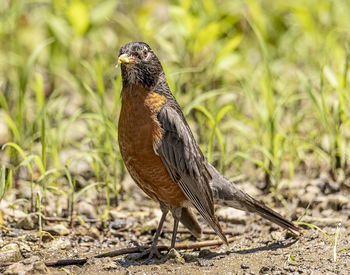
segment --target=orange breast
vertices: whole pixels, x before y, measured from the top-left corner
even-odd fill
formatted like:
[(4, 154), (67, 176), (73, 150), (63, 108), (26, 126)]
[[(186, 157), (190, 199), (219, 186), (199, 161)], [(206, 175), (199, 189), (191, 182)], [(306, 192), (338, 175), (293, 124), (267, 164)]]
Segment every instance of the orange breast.
[(179, 186), (171, 179), (162, 161), (159, 156), (155, 154), (153, 147), (153, 143), (159, 141), (162, 136), (162, 131), (157, 120), (157, 113), (165, 103), (165, 97), (154, 92), (147, 91), (142, 86), (132, 86), (122, 91), (122, 107), (119, 120), (118, 129), (118, 137), (121, 154), (125, 164), (130, 174), (134, 180), (143, 191), (155, 200), (159, 200), (169, 205), (180, 206), (187, 200)]

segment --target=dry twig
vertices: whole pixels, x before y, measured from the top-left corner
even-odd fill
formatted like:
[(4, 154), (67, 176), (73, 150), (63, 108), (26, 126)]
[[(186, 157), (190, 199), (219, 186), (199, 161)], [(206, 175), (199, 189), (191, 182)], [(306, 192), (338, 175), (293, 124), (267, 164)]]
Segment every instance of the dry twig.
[[(231, 235), (233, 236), (238, 234), (238, 232), (233, 230), (223, 230), (224, 234), (227, 235)], [(177, 233), (182, 234), (191, 234), (190, 230), (184, 229), (179, 228), (177, 231)], [(203, 230), (202, 233), (206, 235), (216, 235), (215, 231), (211, 230)], [(164, 229), (163, 228), (162, 233), (171, 233), (174, 231), (171, 229)]]
[[(187, 250), (199, 248), (216, 246), (221, 245), (223, 244), (222, 240), (214, 240), (210, 241), (206, 241), (191, 243), (185, 243), (177, 244), (175, 245), (175, 249), (180, 250)], [(149, 248), (149, 246), (140, 246), (138, 247), (126, 248), (112, 251), (96, 255), (95, 258), (110, 257), (120, 256), (121, 255), (134, 253), (141, 252)], [(168, 245), (166, 246), (158, 246), (158, 250), (160, 251), (169, 250), (170, 246)], [(235, 240), (237, 238), (233, 237), (228, 239), (229, 243)]]

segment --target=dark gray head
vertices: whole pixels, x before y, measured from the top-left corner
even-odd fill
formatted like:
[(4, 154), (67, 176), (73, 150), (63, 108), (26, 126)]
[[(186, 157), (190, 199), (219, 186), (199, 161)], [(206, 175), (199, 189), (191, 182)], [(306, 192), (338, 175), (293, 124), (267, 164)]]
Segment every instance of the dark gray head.
[(118, 62), (121, 63), (121, 69), (123, 82), (123, 86), (125, 87), (131, 84), (140, 84), (145, 87), (149, 88), (155, 85), (158, 81), (160, 77), (164, 77), (163, 69), (159, 60), (150, 47), (146, 43), (142, 42), (132, 42), (125, 45), (120, 49), (119, 53)]

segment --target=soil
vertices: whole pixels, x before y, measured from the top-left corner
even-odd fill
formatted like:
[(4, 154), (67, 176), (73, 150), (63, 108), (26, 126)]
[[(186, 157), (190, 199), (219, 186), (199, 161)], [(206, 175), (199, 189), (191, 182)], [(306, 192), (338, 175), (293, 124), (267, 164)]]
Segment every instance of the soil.
[[(22, 256), (27, 263), (89, 257), (87, 263), (80, 265), (72, 265), (57, 267), (50, 267), (44, 271), (32, 269), (34, 274), (51, 272), (53, 274), (108, 274), (112, 273), (123, 274), (350, 274), (350, 214), (349, 189), (345, 187), (328, 193), (330, 189), (320, 185), (321, 180), (313, 181), (308, 185), (318, 188), (306, 188), (296, 192), (288, 203), (288, 207), (273, 207), (280, 213), (296, 221), (305, 211), (304, 196), (310, 196), (311, 190), (318, 191), (302, 221), (320, 229), (313, 228), (304, 225), (301, 235), (296, 237), (257, 216), (232, 209), (217, 208), (216, 212), (228, 237), (236, 237), (229, 247), (224, 246), (179, 251), (179, 256), (156, 258), (146, 263), (129, 259), (130, 255), (99, 259), (92, 257), (97, 254), (123, 248), (150, 244), (161, 213), (156, 203), (148, 199), (136, 189), (131, 190), (133, 195), (129, 200), (120, 202), (119, 206), (110, 210), (108, 221), (90, 220), (83, 225), (77, 221), (71, 231), (68, 222), (52, 221), (45, 223), (43, 230), (51, 233), (43, 232), (41, 244), (37, 227), (31, 230), (19, 229), (19, 220), (15, 214), (21, 210), (7, 209), (6, 201), (1, 202), (0, 209), (3, 213), (4, 225), (1, 232), (0, 248), (13, 243), (18, 244)], [(165, 224), (165, 229), (161, 236), (159, 244), (170, 244), (172, 221), (170, 214)], [(197, 241), (180, 227), (184, 231), (178, 234), (177, 243)], [(10, 271), (15, 267), (0, 265), (0, 272), (9, 272), (6, 274), (21, 274)], [(273, 201), (273, 197), (260, 194), (257, 198), (267, 202)], [(203, 234), (202, 240), (218, 239), (214, 234)], [(336, 242), (336, 249), (328, 237), (334, 242), (337, 229), (339, 227), (339, 236)], [(203, 230), (210, 231), (202, 219)], [(253, 193), (260, 193), (256, 190), (249, 190)]]

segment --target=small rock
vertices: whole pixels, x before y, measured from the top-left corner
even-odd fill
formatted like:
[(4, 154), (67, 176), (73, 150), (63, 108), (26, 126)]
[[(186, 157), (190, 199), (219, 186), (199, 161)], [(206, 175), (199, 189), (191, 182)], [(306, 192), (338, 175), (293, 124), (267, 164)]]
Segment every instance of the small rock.
[(36, 228), (36, 224), (38, 223), (38, 218), (36, 214), (32, 213), (27, 215), (26, 216), (19, 219), (17, 223), (17, 227), (21, 229), (28, 230), (32, 230)]
[(25, 253), (30, 253), (31, 251), (31, 249), (29, 245), (23, 242), (22, 241), (19, 245), (20, 251), (22, 255), (27, 254)]
[(248, 267), (247, 265), (243, 263), (242, 265), (241, 263), (241, 268), (244, 269), (249, 269), (249, 265)]
[(114, 220), (119, 219), (127, 219), (129, 215), (128, 214), (128, 213), (120, 211), (118, 211), (113, 209), (109, 211), (109, 213), (110, 217)]
[(173, 258), (181, 258), (180, 254), (179, 253), (176, 249), (172, 248), (169, 252), (168, 254), (168, 258), (172, 259)]
[(215, 265), (210, 261), (205, 259), (198, 258), (200, 259), (197, 259), (198, 265), (202, 267), (206, 267)]
[(93, 244), (90, 242), (83, 242), (79, 244), (81, 248), (82, 247), (87, 248), (92, 247)]
[[(60, 215), (62, 212), (62, 207), (63, 205), (67, 205), (67, 198), (64, 196), (58, 196), (47, 190), (46, 191), (46, 196), (45, 205), (46, 203), (45, 209), (46, 215), (51, 216)], [(59, 183), (56, 184), (59, 186)]]
[(118, 230), (122, 228), (125, 228), (126, 226), (126, 221), (125, 219), (121, 219), (117, 218), (111, 223), (110, 227), (113, 229)]
[(0, 263), (11, 262), (17, 262), (23, 259), (18, 244), (14, 243), (12, 243), (5, 245), (0, 251)]
[(37, 261), (35, 262), (31, 262), (27, 264), (20, 262), (14, 264), (8, 267), (9, 268), (5, 271), (4, 275), (20, 275), (39, 274), (52, 274), (46, 266), (44, 262), (42, 261)]
[(45, 227), (45, 231), (46, 231), (53, 235), (60, 236), (64, 236), (69, 234), (70, 232), (71, 231), (62, 224), (52, 224), (54, 225), (49, 225)]
[(95, 219), (96, 217), (96, 208), (92, 205), (86, 202), (87, 201), (83, 201), (79, 203), (77, 208), (77, 212), (81, 215), (85, 216), (87, 218), (91, 219)]
[(95, 227), (91, 227), (88, 232), (88, 236), (92, 237), (94, 239), (99, 240), (100, 236), (100, 234), (99, 230)]
[(60, 250), (68, 249), (72, 248), (72, 244), (70, 240), (68, 238), (64, 237), (58, 237), (47, 244), (47, 248), (50, 250), (55, 250), (53, 251)]
[(23, 264), (28, 265), (32, 263), (41, 261), (40, 257), (38, 256), (32, 256), (32, 257), (25, 259), (22, 261)]
[(15, 229), (10, 231), (5, 231), (4, 235), (11, 238), (15, 238), (19, 237), (20, 234), (19, 229)]
[(171, 262), (176, 263), (185, 263), (185, 261), (184, 260), (176, 249), (172, 248), (169, 252), (168, 254), (168, 258)]
[(38, 234), (27, 234), (24, 239), (25, 241), (30, 242), (36, 242), (40, 239), (39, 238)]
[(80, 239), (84, 242), (89, 242), (95, 240), (99, 240), (100, 236), (100, 231), (95, 227), (94, 226), (88, 227), (85, 225), (83, 226), (79, 226), (76, 230), (75, 228), (74, 234), (77, 236), (81, 236), (82, 238)]
[(295, 267), (293, 266), (286, 266), (285, 265), (284, 270), (291, 272), (294, 272), (295, 271)]
[(28, 215), (27, 214), (20, 210), (16, 209), (12, 211), (8, 211), (8, 214), (11, 218), (12, 217), (17, 220), (23, 218), (24, 218)]
[(83, 225), (79, 226), (74, 230), (74, 234), (78, 236), (84, 236), (88, 235), (88, 227), (87, 229), (86, 225), (82, 226)]
[(284, 239), (283, 236), (283, 234), (281, 232), (277, 231), (273, 231), (272, 233), (271, 231), (271, 236), (273, 240), (280, 241)]
[(119, 270), (120, 266), (117, 265), (115, 261), (110, 258), (90, 258), (84, 266), (84, 268), (87, 272), (88, 271), (90, 270), (92, 266), (97, 266), (102, 269), (108, 271), (110, 270), (115, 272)]
[(101, 265), (102, 269), (107, 271), (110, 270), (116, 272), (114, 271), (118, 270), (119, 266), (116, 263), (116, 262), (109, 258), (107, 262), (106, 262)]

